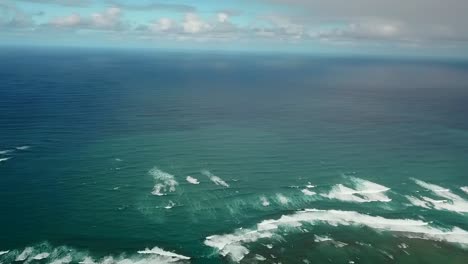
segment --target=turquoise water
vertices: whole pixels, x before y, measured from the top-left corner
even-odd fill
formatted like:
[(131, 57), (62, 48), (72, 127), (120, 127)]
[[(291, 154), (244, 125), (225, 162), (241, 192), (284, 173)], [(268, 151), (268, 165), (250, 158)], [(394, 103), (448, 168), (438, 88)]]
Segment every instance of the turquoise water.
[(25, 50), (5, 49), (0, 52), (0, 262), (11, 263), (361, 263), (466, 263), (468, 256), (468, 133), (468, 64), (464, 62), (365, 58), (340, 58), (258, 55), (155, 53), (91, 50)]

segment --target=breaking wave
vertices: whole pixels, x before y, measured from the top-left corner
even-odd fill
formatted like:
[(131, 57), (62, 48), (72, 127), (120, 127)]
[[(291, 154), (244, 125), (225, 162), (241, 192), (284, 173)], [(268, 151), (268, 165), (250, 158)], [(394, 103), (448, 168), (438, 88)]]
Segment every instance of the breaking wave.
[(154, 179), (156, 183), (153, 188), (152, 194), (157, 196), (161, 196), (165, 195), (169, 192), (174, 192), (176, 191), (176, 187), (179, 183), (175, 180), (174, 176), (166, 172), (159, 170), (156, 166), (149, 171), (149, 173)]
[(206, 170), (202, 170), (201, 173), (206, 176), (214, 183), (217, 185), (220, 185), (225, 187), (229, 187), (229, 184), (228, 184), (223, 180), (219, 177), (213, 174), (210, 171)]
[(418, 185), (428, 191), (433, 195), (438, 197), (442, 199), (434, 199), (429, 197), (423, 196), (418, 197), (410, 196), (405, 196), (412, 205), (425, 208), (430, 208), (438, 210), (443, 210), (456, 212), (461, 213), (468, 213), (468, 201), (459, 196), (460, 195), (455, 194), (449, 189), (433, 184), (429, 183), (413, 178), (412, 180)]
[(365, 226), (376, 230), (392, 232), (410, 238), (417, 238), (421, 239), (454, 243), (467, 247), (468, 245), (468, 232), (457, 227), (450, 229), (445, 229), (430, 225), (430, 224), (419, 220), (403, 219), (388, 219), (383, 217), (367, 215), (352, 211), (326, 210), (306, 209), (308, 210), (299, 211), (291, 215), (284, 215), (278, 219), (261, 221), (254, 229), (238, 229), (233, 234), (216, 235), (210, 236), (205, 239), (205, 245), (216, 249), (220, 255), (229, 257), (232, 261), (239, 262), (250, 252), (247, 246), (247, 244), (263, 239), (271, 239), (278, 235), (277, 233), (280, 227), (288, 227), (288, 230), (295, 229), (299, 229), (304, 224), (327, 224), (333, 226)]
[(5, 155), (10, 153), (14, 151), (15, 150), (1, 150), (0, 153), (0, 155)]
[(103, 257), (97, 258), (84, 251), (79, 251), (65, 246), (53, 247), (47, 243), (43, 243), (33, 246), (27, 247), (22, 250), (18, 250), (0, 251), (0, 263), (11, 263), (15, 262), (30, 263), (30, 262), (35, 263), (45, 261), (50, 264), (66, 264), (70, 263), (91, 264), (154, 264), (183, 263), (189, 263), (190, 257), (163, 250), (162, 248), (156, 247), (139, 251), (133, 254), (128, 255), (124, 253), (116, 256), (111, 255)]
[(328, 194), (321, 194), (321, 196), (331, 199), (334, 199), (342, 201), (351, 202), (363, 203), (368, 202), (389, 202), (392, 200), (385, 193), (391, 189), (382, 185), (369, 181), (354, 177), (346, 177), (350, 182), (351, 187), (340, 184), (333, 186)]
[(461, 187), (459, 188), (467, 194), (468, 194), (468, 186), (464, 186), (466, 187)]
[(0, 162), (4, 162), (12, 158), (8, 157), (6, 158), (0, 158)]
[(190, 176), (187, 176), (186, 179), (186, 181), (192, 184), (198, 184), (200, 183), (199, 180)]

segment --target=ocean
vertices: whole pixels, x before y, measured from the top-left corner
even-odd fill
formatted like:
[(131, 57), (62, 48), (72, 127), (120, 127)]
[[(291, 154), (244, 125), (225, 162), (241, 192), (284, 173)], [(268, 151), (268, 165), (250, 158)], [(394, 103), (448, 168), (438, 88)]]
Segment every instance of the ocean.
[(4, 48), (0, 49), (0, 263), (106, 263), (209, 263), (468, 263), (468, 62), (455, 60), (363, 57), (342, 57), (289, 54), (265, 54), (113, 50), (68, 48)]

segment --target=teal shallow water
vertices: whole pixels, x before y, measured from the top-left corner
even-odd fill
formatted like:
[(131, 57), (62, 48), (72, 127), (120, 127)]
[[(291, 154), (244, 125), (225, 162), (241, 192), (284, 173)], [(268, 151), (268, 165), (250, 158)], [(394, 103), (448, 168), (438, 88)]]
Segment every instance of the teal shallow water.
[[(1, 150), (13, 150), (0, 157), (0, 206), (0, 240), (1, 262), (80, 263), (165, 263), (169, 261), (199, 263), (376, 263), (465, 263), (468, 256), (468, 194), (462, 188), (468, 185), (468, 124), (465, 114), (468, 110), (468, 65), (460, 62), (253, 56), (121, 53), (105, 51), (37, 51), (2, 51), (1, 75), (0, 96)], [(33, 68), (30, 61), (44, 61), (41, 69)], [(197, 179), (199, 184), (188, 183), (187, 176)], [(141, 251), (155, 246), (164, 250)]]

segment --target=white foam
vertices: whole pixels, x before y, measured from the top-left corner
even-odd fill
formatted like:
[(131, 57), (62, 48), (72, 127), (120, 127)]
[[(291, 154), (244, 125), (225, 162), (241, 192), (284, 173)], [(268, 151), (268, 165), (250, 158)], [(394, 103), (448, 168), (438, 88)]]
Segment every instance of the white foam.
[(13, 152), (13, 150), (2, 150), (1, 152), (0, 150), (0, 155), (5, 155), (9, 153)]
[(33, 259), (36, 260), (40, 260), (48, 258), (50, 255), (50, 253), (44, 252), (42, 253), (40, 253), (34, 256)]
[(15, 261), (23, 261), (27, 259), (33, 252), (34, 249), (31, 247), (26, 247), (22, 252), (21, 254), (16, 257)]
[(200, 183), (199, 180), (190, 176), (187, 176), (186, 179), (186, 181), (192, 184), (198, 184)]
[(468, 213), (468, 201), (459, 196), (460, 195), (455, 194), (449, 189), (433, 184), (428, 183), (417, 179), (412, 179), (416, 184), (429, 191), (434, 195), (445, 199), (441, 200), (438, 200), (423, 196), (419, 198), (413, 197), (407, 199), (413, 204), (413, 205), (426, 208), (432, 208), (438, 210), (444, 210), (462, 213)]
[(307, 189), (304, 189), (300, 191), (302, 192), (302, 193), (308, 196), (312, 196), (316, 194), (316, 192), (311, 191)]
[(266, 207), (270, 205), (270, 203), (266, 197), (264, 196), (263, 196), (259, 198), (261, 199), (260, 200), (262, 204), (262, 206)]
[(202, 170), (201, 173), (206, 176), (214, 183), (217, 185), (220, 185), (225, 187), (229, 187), (229, 184), (228, 184), (223, 180), (219, 177), (213, 174), (210, 171), (206, 170)]
[(20, 146), (15, 148), (18, 150), (26, 150), (30, 149), (30, 146)]
[(391, 200), (385, 193), (390, 190), (390, 189), (382, 185), (355, 177), (345, 177), (350, 180), (354, 188), (348, 187), (342, 184), (334, 185), (328, 194), (321, 194), (321, 196), (331, 199), (336, 199), (341, 201), (362, 203), (369, 202), (390, 202)]
[(461, 190), (468, 194), (468, 186), (464, 187), (460, 187)]
[(155, 247), (151, 249), (147, 249), (140, 251), (137, 252), (140, 254), (153, 254), (165, 257), (168, 257), (174, 260), (174, 261), (183, 260), (188, 260), (191, 258), (189, 257), (177, 254), (172, 252), (166, 251), (158, 247)]
[(84, 261), (80, 261), (79, 264), (95, 264), (94, 260), (92, 260), (94, 259), (90, 257), (86, 257), (82, 260)]
[(4, 255), (9, 253), (9, 250), (5, 250), (7, 251), (0, 251), (0, 256)]
[(152, 175), (156, 183), (153, 188), (152, 194), (155, 195), (160, 196), (165, 195), (169, 192), (175, 192), (177, 184), (179, 183), (175, 180), (174, 176), (166, 172), (160, 170), (156, 167), (155, 167), (149, 171), (149, 174)]
[(365, 226), (376, 230), (392, 232), (411, 238), (415, 238), (453, 243), (468, 247), (468, 232), (457, 227), (449, 229), (438, 228), (420, 220), (402, 219), (389, 219), (378, 216), (371, 216), (352, 211), (324, 210), (309, 209), (307, 210), (299, 211), (291, 215), (283, 215), (280, 219), (267, 220), (260, 222), (254, 229), (238, 229), (233, 234), (216, 235), (207, 237), (204, 243), (208, 246), (215, 248), (222, 256), (229, 256), (233, 261), (240, 262), (249, 251), (245, 244), (251, 243), (263, 239), (272, 238), (281, 226), (289, 226), (288, 230), (301, 227), (304, 223), (313, 224), (327, 224), (333, 226)]
[(170, 209), (174, 207), (175, 205), (176, 204), (172, 201), (169, 201), (168, 205), (163, 208), (168, 209)]
[(265, 261), (266, 259), (264, 256), (257, 254), (255, 255), (255, 259), (261, 261)]
[(333, 239), (327, 236), (321, 236), (315, 235), (314, 238), (314, 242), (321, 243), (319, 242), (333, 241)]
[(54, 260), (48, 264), (67, 264), (73, 261), (72, 257), (69, 255), (68, 255), (64, 257), (59, 259)]
[(282, 194), (280, 194), (280, 193), (276, 195), (278, 202), (284, 205), (288, 204), (290, 202), (289, 199)]
[(4, 162), (10, 159), (10, 157), (6, 158), (0, 158), (0, 162)]

